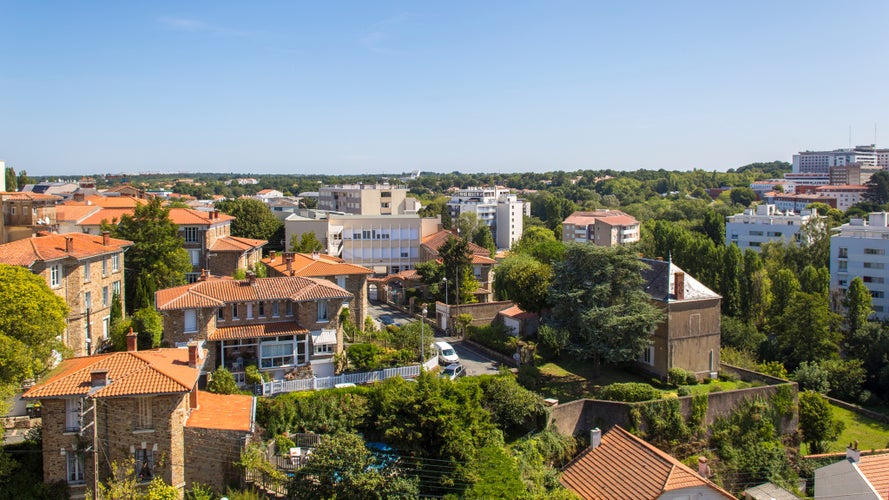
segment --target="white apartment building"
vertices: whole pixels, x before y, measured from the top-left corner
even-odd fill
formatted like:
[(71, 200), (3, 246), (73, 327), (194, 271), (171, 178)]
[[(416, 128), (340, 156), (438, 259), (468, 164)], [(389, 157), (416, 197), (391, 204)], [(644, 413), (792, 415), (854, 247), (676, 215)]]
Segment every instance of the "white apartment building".
[(743, 213), (727, 217), (725, 231), (725, 245), (736, 244), (742, 252), (749, 248), (758, 252), (763, 243), (775, 241), (800, 241), (799, 233), (802, 226), (811, 220), (819, 220), (825, 218), (818, 215), (817, 210), (803, 210), (799, 213), (779, 211), (775, 205), (767, 204), (761, 204), (754, 208), (746, 209)]
[(285, 236), (288, 247), (294, 235), (299, 239), (303, 233), (313, 232), (324, 247), (325, 253), (340, 258), (349, 263), (368, 267), (378, 275), (393, 274), (413, 268), (422, 261), (420, 247), (423, 238), (440, 230), (441, 226), (440, 218), (422, 218), (415, 214), (391, 215), (354, 215), (311, 210), (292, 215), (285, 219)]
[(792, 172), (797, 173), (818, 173), (829, 174), (830, 167), (854, 164), (873, 166), (877, 165), (878, 155), (875, 145), (865, 145), (852, 148), (837, 149), (830, 151), (803, 151), (793, 155)]
[(861, 202), (868, 189), (866, 185), (853, 185), (831, 185), (818, 187), (814, 190), (816, 194), (831, 197), (836, 199), (836, 208), (844, 212), (857, 203)]
[(633, 217), (621, 211), (604, 209), (599, 209), (591, 212), (576, 211), (564, 220), (562, 224), (562, 241), (569, 242), (591, 243), (600, 246), (612, 246), (637, 242), (640, 238), (640, 222)]
[(357, 215), (388, 215), (416, 213), (420, 207), (418, 202), (415, 198), (407, 196), (408, 188), (403, 185), (391, 185), (387, 183), (381, 184), (365, 184), (325, 185), (320, 188), (317, 208), (321, 210), (337, 211)]
[(450, 199), (447, 204), (451, 218), (455, 221), (461, 213), (472, 212), (476, 214), (479, 220), (484, 222), (491, 228), (497, 248), (511, 248), (514, 243), (520, 239), (523, 233), (523, 218), (526, 208), (529, 204), (504, 188), (498, 187), (474, 187), (457, 191)]
[(848, 223), (834, 229), (830, 247), (831, 291), (845, 293), (851, 280), (859, 275), (872, 294), (874, 313), (881, 319), (889, 318), (889, 267), (889, 213), (883, 212), (870, 213), (867, 220), (854, 218)]

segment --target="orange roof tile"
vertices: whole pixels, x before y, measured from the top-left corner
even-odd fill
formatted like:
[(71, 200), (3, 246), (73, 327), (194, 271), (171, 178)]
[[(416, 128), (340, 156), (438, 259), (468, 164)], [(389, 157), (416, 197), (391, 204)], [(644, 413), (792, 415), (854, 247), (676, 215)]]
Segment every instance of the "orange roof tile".
[[(319, 254), (317, 259), (310, 254), (302, 253), (293, 253), (293, 260), (290, 267), (294, 276), (313, 277), (321, 277), (341, 275), (372, 274), (372, 270), (362, 266), (348, 263), (339, 258), (324, 254)], [(282, 275), (287, 275), (287, 265), (283, 255), (276, 255), (274, 262), (270, 256), (262, 260), (265, 265), (274, 269)]]
[(128, 215), (133, 216), (134, 212), (134, 208), (102, 208), (101, 210), (90, 215), (78, 223), (79, 225), (92, 226), (99, 226), (104, 221), (110, 223), (115, 223), (120, 221), (123, 215)]
[(584, 225), (594, 224), (597, 220), (605, 223), (609, 225), (619, 225), (623, 226), (630, 225), (638, 225), (640, 222), (633, 217), (621, 211), (615, 210), (600, 209), (595, 211), (576, 211), (570, 215), (564, 220), (563, 224)]
[(198, 407), (192, 411), (186, 423), (186, 427), (251, 432), (253, 423), (253, 396), (239, 394), (225, 395), (216, 394), (204, 391), (198, 391)]
[(666, 492), (689, 487), (706, 487), (730, 500), (736, 498), (710, 481), (703, 478), (690, 468), (668, 454), (628, 432), (618, 425), (603, 436), (601, 443), (596, 449), (587, 448), (564, 468), (560, 483), (584, 499), (618, 499), (635, 500), (656, 499)]
[(274, 322), (270, 323), (252, 324), (218, 328), (214, 333), (209, 336), (209, 340), (214, 341), (255, 338), (269, 337), (281, 335), (293, 335), (308, 334), (308, 330), (295, 322)]
[(269, 242), (265, 240), (253, 239), (230, 236), (219, 238), (210, 246), (209, 250), (215, 252), (224, 252), (231, 251), (242, 252), (254, 249), (260, 248)]
[(62, 197), (54, 195), (40, 193), (26, 192), (0, 192), (0, 199), (5, 200), (17, 200), (48, 201), (59, 201), (63, 199)]
[(76, 223), (93, 213), (100, 211), (100, 207), (85, 205), (73, 205), (65, 203), (56, 207), (56, 221), (66, 221)]
[(240, 302), (252, 302), (274, 300), (290, 300), (295, 302), (342, 298), (343, 299), (352, 298), (352, 294), (327, 280), (303, 277), (275, 277), (273, 278), (257, 278), (252, 286), (246, 280), (212, 279), (163, 290), (156, 292), (156, 306), (159, 311), (205, 307), (219, 307), (225, 303)]
[[(97, 398), (188, 392), (195, 386), (201, 369), (188, 366), (188, 349), (155, 349), (147, 351), (134, 351), (120, 352), (77, 358), (66, 360), (43, 382), (29, 389), (22, 397), (32, 399), (74, 396), (87, 396)], [(91, 371), (108, 371), (109, 384), (91, 393)]]
[(536, 317), (534, 313), (525, 311), (518, 306), (514, 305), (498, 313), (504, 316), (519, 319), (530, 319)]
[(128, 196), (112, 196), (92, 195), (84, 198), (84, 200), (87, 204), (105, 208), (134, 208), (138, 205), (145, 203), (143, 200)]
[[(439, 248), (451, 237), (460, 238), (449, 230), (441, 230), (423, 238), (421, 245), (427, 248), (432, 253), (437, 257)], [(470, 252), (474, 255), (490, 257), (490, 251), (472, 242), (468, 242)]]
[(889, 490), (889, 454), (881, 454), (877, 455), (870, 455), (862, 456), (857, 464), (859, 469), (866, 479), (870, 482), (874, 489), (882, 495), (886, 495)]
[[(132, 245), (131, 241), (110, 238), (107, 246), (103, 244), (103, 236), (80, 233), (49, 234), (40, 233), (41, 235), (0, 245), (0, 263), (29, 267), (37, 261), (49, 261), (70, 258), (80, 259), (117, 252)], [(66, 248), (68, 238), (72, 239), (72, 249), (69, 253)]]
[(218, 211), (218, 218), (211, 219), (211, 212), (182, 208), (171, 208), (169, 214), (170, 219), (177, 225), (210, 225), (234, 220), (236, 218)]

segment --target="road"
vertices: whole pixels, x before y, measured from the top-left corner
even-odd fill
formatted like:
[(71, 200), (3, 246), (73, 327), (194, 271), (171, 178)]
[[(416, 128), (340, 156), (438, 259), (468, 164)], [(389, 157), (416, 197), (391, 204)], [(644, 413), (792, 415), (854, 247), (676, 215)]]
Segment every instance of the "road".
[[(488, 357), (483, 353), (454, 337), (445, 336), (443, 332), (436, 331), (435, 336), (435, 341), (442, 340), (448, 342), (454, 347), (469, 375), (496, 374), (500, 364)], [(396, 324), (401, 325), (413, 321), (412, 317), (386, 304), (378, 302), (369, 302), (368, 315), (376, 321), (380, 315), (388, 314), (395, 320)]]

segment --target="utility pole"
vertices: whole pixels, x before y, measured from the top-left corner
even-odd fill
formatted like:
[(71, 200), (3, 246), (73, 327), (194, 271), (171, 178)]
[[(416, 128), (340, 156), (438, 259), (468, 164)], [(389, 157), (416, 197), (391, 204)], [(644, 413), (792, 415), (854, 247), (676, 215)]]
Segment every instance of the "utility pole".
[(85, 452), (91, 452), (93, 456), (93, 500), (99, 500), (98, 493), (99, 481), (98, 476), (99, 458), (97, 446), (98, 444), (97, 417), (97, 403), (95, 399), (93, 399), (91, 408), (81, 414), (81, 421), (83, 420), (83, 416), (88, 412), (92, 411), (92, 421), (85, 426), (82, 426), (80, 433), (82, 436), (87, 427), (92, 427), (92, 444)]

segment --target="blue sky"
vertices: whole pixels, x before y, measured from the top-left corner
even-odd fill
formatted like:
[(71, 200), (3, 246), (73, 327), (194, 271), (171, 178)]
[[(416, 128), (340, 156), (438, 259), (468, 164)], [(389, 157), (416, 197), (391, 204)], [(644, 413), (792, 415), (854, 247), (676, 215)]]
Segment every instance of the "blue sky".
[(755, 161), (788, 160), (796, 150), (846, 147), (851, 126), (854, 143), (873, 143), (876, 122), (878, 144), (889, 148), (889, 44), (881, 27), (889, 20), (889, 2), (750, 1), (744, 2), (612, 2), (551, 0), (547, 1), (399, 2), (373, 1), (337, 2), (0, 2), (0, 160), (35, 175), (151, 171), (202, 171), (272, 173), (391, 173), (411, 170), (481, 172), (537, 171), (612, 168), (727, 169)]

